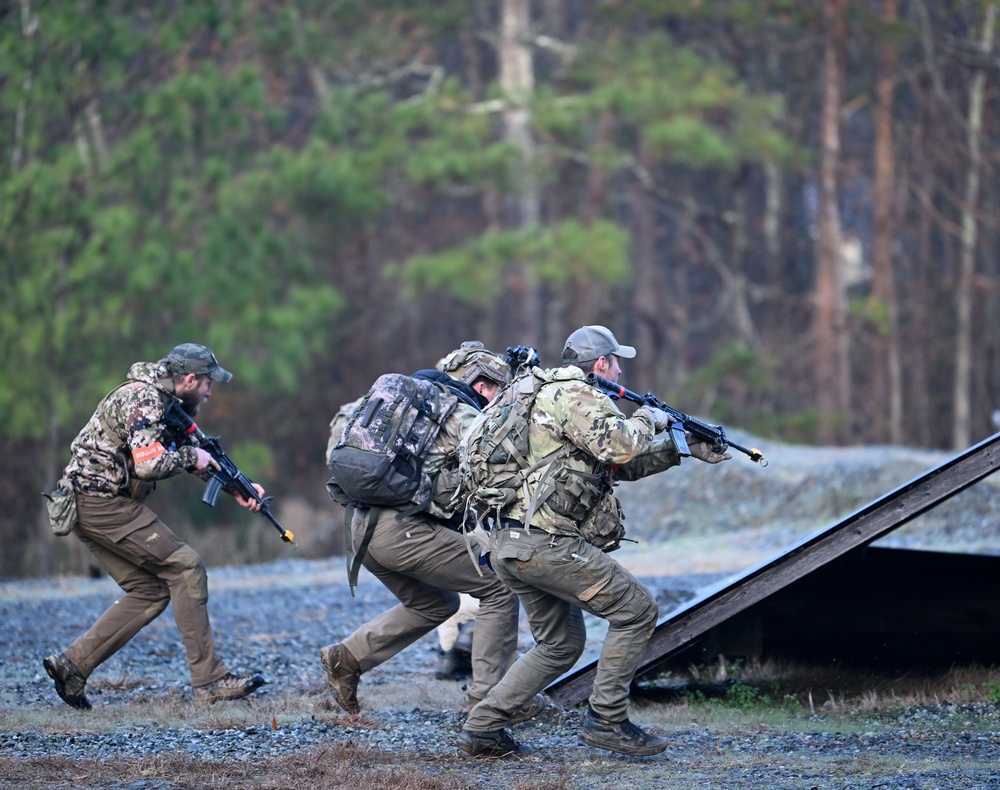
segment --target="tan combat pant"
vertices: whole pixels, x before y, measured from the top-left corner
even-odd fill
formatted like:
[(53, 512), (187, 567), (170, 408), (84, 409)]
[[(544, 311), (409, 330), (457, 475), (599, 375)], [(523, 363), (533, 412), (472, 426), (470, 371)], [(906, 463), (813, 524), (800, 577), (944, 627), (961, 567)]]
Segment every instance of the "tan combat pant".
[(118, 651), (170, 605), (184, 644), (193, 686), (205, 685), (225, 676), (227, 669), (215, 651), (207, 607), (208, 596), (207, 573), (200, 556), (159, 520), (154, 512), (139, 502), (123, 497), (105, 499), (77, 494), (79, 523), (74, 532), (126, 593), (107, 609), (86, 633), (76, 639), (64, 652), (86, 678), (102, 663)]
[[(396, 520), (397, 510), (385, 509), (380, 514), (363, 563), (401, 603), (353, 631), (343, 642), (365, 672), (381, 664), (444, 622), (459, 609), (459, 593), (467, 593), (480, 601), (471, 660), (473, 675), (468, 691), (470, 697), (482, 700), (514, 661), (517, 644), (519, 607), (517, 597), (486, 567), (481, 577), (468, 552), (464, 535), (437, 524), (422, 513)], [(368, 514), (356, 513), (352, 528), (354, 546), (360, 546)]]
[(628, 718), (630, 684), (658, 619), (658, 606), (651, 592), (610, 556), (578, 537), (551, 536), (539, 529), (526, 530), (507, 527), (494, 531), (491, 561), (498, 575), (517, 595), (526, 612), (536, 644), (515, 663), (485, 699), (471, 711), (463, 728), (475, 732), (495, 731), (505, 726), (512, 712), (574, 666), (585, 648), (586, 632), (582, 609), (609, 622), (599, 658), (589, 705), (599, 717), (616, 722)]

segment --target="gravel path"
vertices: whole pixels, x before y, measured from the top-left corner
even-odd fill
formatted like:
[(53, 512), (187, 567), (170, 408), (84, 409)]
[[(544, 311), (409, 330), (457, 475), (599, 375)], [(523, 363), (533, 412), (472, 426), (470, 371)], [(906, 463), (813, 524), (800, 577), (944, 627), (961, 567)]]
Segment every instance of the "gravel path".
[[(321, 561), (284, 560), (266, 565), (211, 570), (213, 624), (221, 653), (233, 667), (261, 671), (271, 682), (249, 701), (209, 707), (191, 702), (181, 644), (169, 611), (93, 675), (89, 695), (97, 713), (73, 712), (59, 701), (39, 662), (43, 656), (64, 645), (114, 598), (115, 586), (107, 580), (53, 580), (0, 584), (0, 621), (5, 625), (0, 667), (0, 753), (25, 759), (59, 756), (75, 760), (146, 757), (167, 752), (214, 760), (258, 760), (348, 742), (407, 758), (405, 763), (448, 774), (457, 770), (476, 787), (508, 787), (555, 772), (569, 788), (639, 786), (740, 788), (855, 787), (929, 788), (1000, 787), (1000, 704), (944, 705), (901, 711), (897, 721), (832, 733), (816, 718), (817, 727), (798, 731), (768, 726), (748, 716), (745, 725), (720, 729), (709, 723), (683, 723), (659, 728), (672, 736), (669, 750), (654, 758), (635, 760), (586, 748), (576, 740), (581, 711), (552, 708), (537, 721), (516, 726), (515, 734), (531, 751), (516, 761), (471, 761), (456, 754), (452, 744), (462, 721), (460, 684), (432, 679), (437, 656), (433, 634), (362, 679), (361, 698), (372, 706), (356, 719), (329, 709), (315, 650), (392, 604), (384, 588), (365, 575), (353, 601), (347, 591), (341, 558)], [(648, 577), (665, 610), (715, 577)], [(595, 655), (602, 633), (598, 622), (589, 618), (590, 642), (585, 660)], [(136, 715), (136, 702), (173, 711), (169, 717)], [(58, 723), (31, 731), (20, 723), (34, 713)], [(639, 703), (634, 718), (643, 723), (657, 703)], [(114, 710), (132, 705), (126, 724), (115, 725)], [(718, 760), (723, 759), (727, 771), (718, 775)]]
[[(309, 560), (290, 557), (258, 566), (214, 568), (210, 571), (211, 613), (218, 649), (232, 669), (261, 672), (271, 682), (249, 700), (209, 707), (192, 702), (181, 642), (169, 610), (94, 674), (87, 690), (95, 711), (73, 712), (57, 699), (40, 659), (67, 644), (114, 600), (119, 589), (108, 579), (52, 579), (0, 583), (0, 757), (73, 759), (136, 758), (167, 753), (217, 760), (260, 760), (347, 742), (389, 754), (432, 773), (459, 774), (474, 787), (507, 788), (548, 778), (551, 787), (582, 788), (661, 787), (762, 788), (1000, 788), (1000, 703), (950, 704), (900, 709), (893, 718), (834, 725), (817, 716), (792, 726), (766, 724), (750, 710), (740, 724), (719, 726), (703, 715), (684, 722), (661, 715), (664, 703), (636, 702), (633, 718), (669, 734), (672, 745), (658, 757), (635, 760), (581, 746), (577, 740), (581, 711), (550, 708), (538, 720), (516, 726), (514, 735), (531, 750), (518, 760), (478, 761), (458, 756), (452, 744), (462, 721), (462, 689), (458, 682), (434, 680), (438, 644), (433, 633), (361, 680), (362, 717), (347, 717), (330, 708), (316, 651), (395, 603), (381, 585), (365, 574), (352, 601), (346, 584), (343, 558)], [(631, 534), (643, 542), (616, 555), (657, 593), (662, 615), (720, 577), (753, 564), (945, 460), (942, 454), (881, 448), (817, 451), (771, 446), (769, 470), (736, 461), (716, 470), (699, 464), (621, 488)], [(885, 542), (913, 547), (962, 547), (1000, 554), (1000, 499), (990, 478)], [(588, 647), (582, 662), (596, 658), (605, 624), (588, 616)], [(698, 534), (711, 548), (696, 557), (688, 540)], [(0, 788), (21, 786), (25, 777), (0, 775)], [(522, 616), (521, 649), (531, 644)], [(140, 782), (107, 787), (168, 787)]]

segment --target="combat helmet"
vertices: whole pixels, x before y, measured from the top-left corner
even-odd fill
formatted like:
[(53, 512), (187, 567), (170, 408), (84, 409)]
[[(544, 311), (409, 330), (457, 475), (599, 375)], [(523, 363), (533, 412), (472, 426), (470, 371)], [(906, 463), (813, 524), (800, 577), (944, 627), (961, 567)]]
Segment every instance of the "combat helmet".
[(437, 367), (450, 376), (471, 385), (479, 378), (483, 377), (503, 387), (510, 383), (511, 377), (510, 367), (503, 357), (485, 348), (481, 341), (464, 341), (459, 348), (453, 351), (438, 362)]

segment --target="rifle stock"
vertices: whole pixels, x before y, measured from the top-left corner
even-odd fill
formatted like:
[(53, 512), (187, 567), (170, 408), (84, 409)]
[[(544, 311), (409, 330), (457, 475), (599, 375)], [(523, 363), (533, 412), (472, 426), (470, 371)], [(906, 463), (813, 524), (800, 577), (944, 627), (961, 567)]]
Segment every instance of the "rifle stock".
[(667, 413), (671, 417), (670, 429), (679, 453), (683, 455), (690, 455), (686, 433), (699, 441), (710, 443), (717, 452), (724, 452), (726, 448), (732, 448), (746, 454), (751, 461), (759, 463), (766, 468), (768, 464), (760, 450), (742, 446), (729, 440), (722, 426), (714, 426), (685, 414), (665, 404), (650, 392), (640, 395), (618, 384), (593, 373), (588, 373), (587, 381), (614, 399), (624, 399), (637, 404), (651, 406)]
[(214, 508), (219, 492), (224, 489), (238, 492), (246, 499), (255, 501), (261, 505), (260, 513), (277, 529), (283, 541), (296, 547), (293, 533), (283, 528), (270, 511), (271, 496), (261, 497), (250, 479), (243, 474), (222, 448), (219, 436), (206, 436), (192, 419), (176, 402), (172, 402), (166, 412), (167, 419), (175, 421), (197, 446), (209, 453), (219, 466), (218, 470), (213, 469), (201, 501)]

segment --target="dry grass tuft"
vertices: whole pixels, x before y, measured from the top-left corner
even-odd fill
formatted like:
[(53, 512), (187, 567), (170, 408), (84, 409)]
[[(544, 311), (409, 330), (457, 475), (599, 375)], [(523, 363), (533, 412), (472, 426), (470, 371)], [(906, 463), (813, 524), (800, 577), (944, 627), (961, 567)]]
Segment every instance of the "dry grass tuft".
[(329, 747), (300, 753), (287, 757), (235, 762), (206, 761), (179, 754), (167, 754), (136, 760), (100, 760), (86, 761), (57, 758), (18, 760), (0, 755), (0, 781), (16, 781), (18, 787), (33, 790), (76, 787), (127, 786), (131, 782), (166, 783), (173, 788), (241, 788), (350, 787), (359, 790), (465, 790), (469, 784), (449, 776), (436, 776), (406, 765), (406, 758), (350, 744), (331, 743)]

